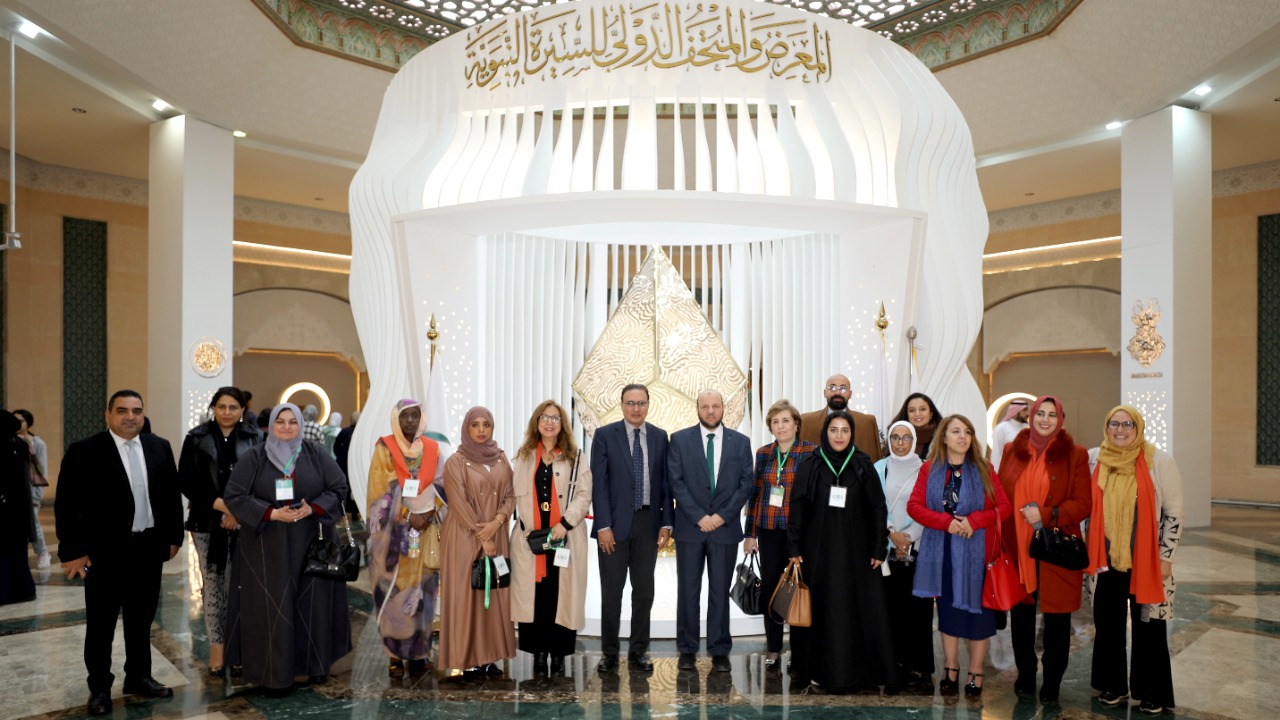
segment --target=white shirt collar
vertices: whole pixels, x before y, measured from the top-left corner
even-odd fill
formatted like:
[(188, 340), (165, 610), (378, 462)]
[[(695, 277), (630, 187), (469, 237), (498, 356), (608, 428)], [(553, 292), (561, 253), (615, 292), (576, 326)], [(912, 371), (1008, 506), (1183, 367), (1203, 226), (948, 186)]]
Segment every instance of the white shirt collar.
[[(122, 449), (129, 440), (123, 438), (114, 433), (114, 431), (109, 430), (109, 433), (113, 439), (118, 449)], [(134, 441), (139, 441), (140, 446), (140, 435), (133, 438)]]

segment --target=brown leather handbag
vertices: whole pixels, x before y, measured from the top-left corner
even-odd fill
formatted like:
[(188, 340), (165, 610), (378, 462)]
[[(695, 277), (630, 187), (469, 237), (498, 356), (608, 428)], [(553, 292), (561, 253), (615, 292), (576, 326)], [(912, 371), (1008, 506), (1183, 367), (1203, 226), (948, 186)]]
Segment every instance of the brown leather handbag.
[(810, 589), (803, 581), (799, 563), (791, 563), (784, 572), (770, 600), (769, 610), (774, 620), (795, 627), (810, 627), (812, 621)]

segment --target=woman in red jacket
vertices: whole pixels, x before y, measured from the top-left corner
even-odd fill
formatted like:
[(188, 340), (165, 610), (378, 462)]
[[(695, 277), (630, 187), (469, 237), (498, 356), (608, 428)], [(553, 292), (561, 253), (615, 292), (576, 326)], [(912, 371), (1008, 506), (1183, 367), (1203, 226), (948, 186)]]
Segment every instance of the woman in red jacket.
[(937, 425), (942, 439), (931, 444), (928, 461), (922, 466), (908, 506), (908, 514), (925, 528), (919, 543), (914, 592), (916, 596), (937, 598), (938, 625), (944, 652), (944, 672), (938, 688), (945, 694), (955, 693), (959, 686), (958, 639), (968, 639), (969, 667), (965, 695), (973, 699), (981, 696), (985, 654), (996, 629), (994, 613), (983, 607), (982, 595), (986, 564), (996, 545), (996, 534), (986, 530), (1011, 514), (1011, 506), (1002, 486), (976, 445), (973, 425), (965, 416), (951, 415)]
[(1021, 431), (1003, 453), (999, 475), (1016, 511), (1004, 522), (1003, 537), (1007, 551), (1017, 559), (1020, 577), (1029, 597), (1011, 610), (1011, 634), (1018, 674), (1014, 690), (1020, 694), (1034, 694), (1037, 669), (1035, 647), (1037, 602), (1044, 617), (1043, 683), (1039, 694), (1043, 702), (1056, 702), (1069, 657), (1072, 612), (1080, 608), (1083, 572), (1041, 562), (1029, 556), (1031, 538), (1037, 528), (1057, 528), (1068, 534), (1080, 536), (1079, 522), (1089, 517), (1091, 506), (1088, 454), (1063, 428), (1065, 413), (1058, 398), (1046, 396), (1037, 399), (1030, 409), (1030, 427)]

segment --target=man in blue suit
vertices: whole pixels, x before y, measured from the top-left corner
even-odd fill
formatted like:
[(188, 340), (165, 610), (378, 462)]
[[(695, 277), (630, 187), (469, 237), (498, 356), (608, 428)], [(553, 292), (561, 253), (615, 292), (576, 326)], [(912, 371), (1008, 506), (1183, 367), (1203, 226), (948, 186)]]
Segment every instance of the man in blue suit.
[(628, 661), (632, 668), (650, 672), (654, 666), (648, 655), (651, 610), (654, 597), (654, 574), (658, 551), (670, 541), (673, 508), (665, 474), (668, 445), (667, 431), (645, 422), (649, 405), (648, 389), (642, 384), (628, 384), (621, 393), (624, 419), (597, 429), (593, 437), (590, 466), (592, 475), (594, 520), (591, 536), (597, 539), (602, 595), (601, 634), (602, 659), (597, 669), (605, 674), (617, 670), (622, 594), (629, 574), (632, 587)]
[(667, 463), (667, 474), (676, 503), (674, 534), (677, 545), (678, 598), (677, 611), (677, 644), (680, 654), (678, 666), (682, 670), (693, 670), (700, 637), (700, 596), (704, 563), (708, 574), (707, 648), (715, 671), (726, 672), (731, 669), (728, 657), (732, 644), (729, 627), (729, 591), (738, 545), (743, 539), (741, 512), (754, 486), (753, 453), (747, 436), (723, 426), (723, 397), (717, 390), (705, 390), (697, 396), (699, 424), (672, 434)]

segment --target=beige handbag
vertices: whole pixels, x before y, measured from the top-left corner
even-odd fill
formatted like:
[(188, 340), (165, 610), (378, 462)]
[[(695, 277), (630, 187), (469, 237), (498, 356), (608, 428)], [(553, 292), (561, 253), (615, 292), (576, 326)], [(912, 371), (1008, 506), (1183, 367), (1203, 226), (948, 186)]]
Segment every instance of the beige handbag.
[(441, 523), (433, 522), (423, 531), (423, 550), (422, 554), (424, 566), (428, 571), (438, 571), (441, 566)]

